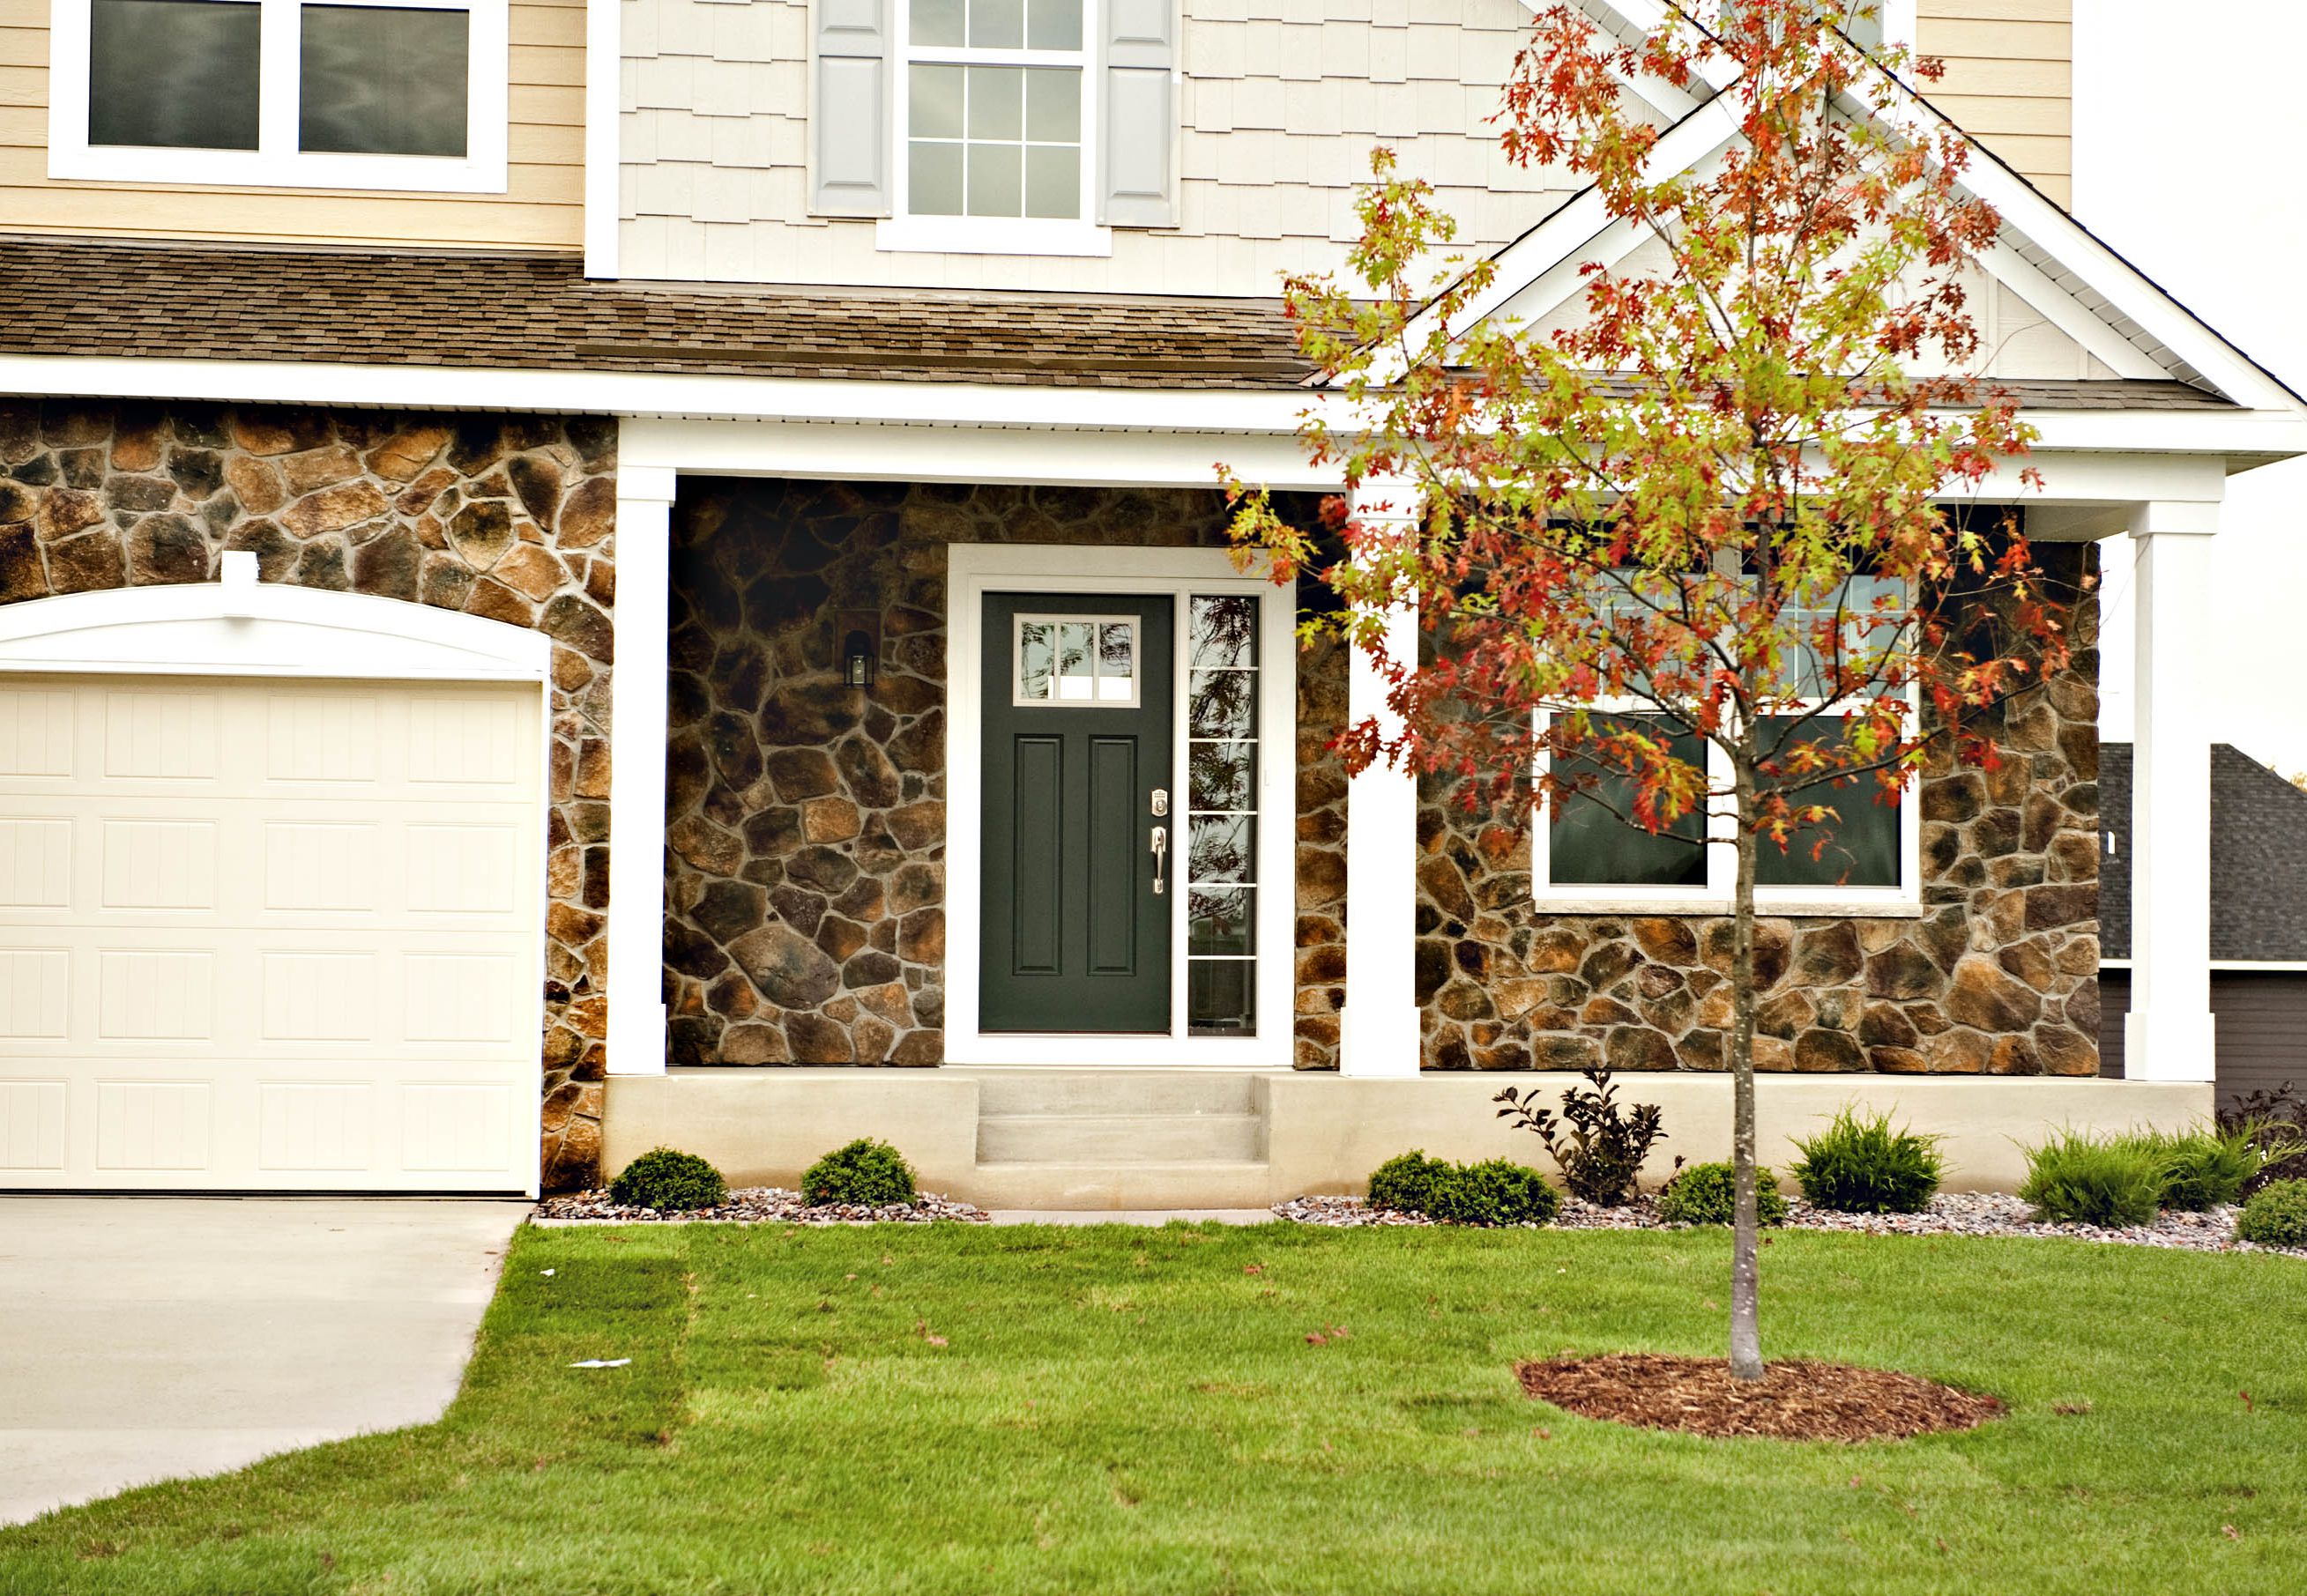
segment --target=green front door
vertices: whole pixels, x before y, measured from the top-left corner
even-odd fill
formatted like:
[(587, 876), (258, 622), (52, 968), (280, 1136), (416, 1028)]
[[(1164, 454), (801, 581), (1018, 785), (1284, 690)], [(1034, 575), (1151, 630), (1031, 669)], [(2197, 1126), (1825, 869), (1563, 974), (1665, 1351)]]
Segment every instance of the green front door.
[(982, 976), (979, 1026), (987, 1032), (1167, 1032), (1171, 1028), (1172, 908), (1179, 864), (1171, 808), (1174, 698), (1174, 602), (1170, 596), (990, 593), (984, 600)]

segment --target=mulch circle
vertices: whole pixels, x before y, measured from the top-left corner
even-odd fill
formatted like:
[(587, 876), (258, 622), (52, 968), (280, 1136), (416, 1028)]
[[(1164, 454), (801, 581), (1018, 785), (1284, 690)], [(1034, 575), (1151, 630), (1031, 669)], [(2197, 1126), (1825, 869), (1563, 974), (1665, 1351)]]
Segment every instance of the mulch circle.
[(1520, 1363), (1515, 1370), (1527, 1394), (1582, 1416), (1641, 1427), (1711, 1436), (1858, 1442), (1975, 1428), (2005, 1412), (2003, 1402), (1896, 1371), (1801, 1361), (1769, 1362), (1761, 1382), (1733, 1380), (1726, 1360), (1642, 1353), (1624, 1353)]

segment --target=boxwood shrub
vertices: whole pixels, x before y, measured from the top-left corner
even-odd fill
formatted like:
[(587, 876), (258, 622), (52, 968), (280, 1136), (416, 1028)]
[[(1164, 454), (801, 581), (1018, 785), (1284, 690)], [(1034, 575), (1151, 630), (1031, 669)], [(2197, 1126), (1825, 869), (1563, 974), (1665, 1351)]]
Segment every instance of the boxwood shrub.
[(879, 1208), (913, 1202), (918, 1192), (914, 1172), (898, 1150), (885, 1142), (862, 1137), (824, 1156), (804, 1172), (801, 1191), (810, 1205), (837, 1204)]
[(717, 1207), (727, 1199), (727, 1187), (723, 1175), (709, 1161), (694, 1155), (661, 1147), (637, 1156), (613, 1181), (609, 1189), (613, 1201), (622, 1207), (648, 1208), (660, 1211), (684, 1211)]
[(2307, 1247), (2307, 1178), (2275, 1182), (2260, 1189), (2245, 1201), (2234, 1225), (2236, 1238), (2261, 1245), (2294, 1248)]
[(1793, 1139), (1801, 1156), (1790, 1169), (1806, 1200), (1821, 1208), (1858, 1213), (1916, 1213), (1923, 1211), (1936, 1191), (1944, 1174), (1938, 1137), (1891, 1127), (1888, 1113), (1865, 1117), (1848, 1105), (1838, 1112), (1826, 1128), (1809, 1139)]
[(1371, 1176), (1368, 1200), (1374, 1207), (1424, 1215), (1445, 1223), (1470, 1225), (1509, 1225), (1548, 1223), (1557, 1215), (1560, 1199), (1537, 1171), (1500, 1158), (1464, 1165), (1430, 1157), (1419, 1149), (1385, 1161)]
[[(1690, 1165), (1673, 1177), (1659, 1192), (1658, 1199), (1659, 1216), (1669, 1224), (1728, 1225), (1735, 1221), (1735, 1165), (1727, 1162), (1711, 1162)], [(1757, 1167), (1757, 1219), (1764, 1226), (1784, 1225), (1789, 1210), (1786, 1198), (1777, 1190), (1775, 1174), (1766, 1166)]]

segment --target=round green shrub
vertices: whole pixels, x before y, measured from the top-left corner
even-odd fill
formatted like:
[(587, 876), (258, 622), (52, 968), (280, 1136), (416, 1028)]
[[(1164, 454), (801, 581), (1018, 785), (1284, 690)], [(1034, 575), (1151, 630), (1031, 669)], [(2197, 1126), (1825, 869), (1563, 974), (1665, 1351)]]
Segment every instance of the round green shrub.
[(1499, 1158), (1465, 1165), (1445, 1165), (1426, 1211), (1433, 1217), (1446, 1223), (1473, 1225), (1510, 1225), (1549, 1223), (1557, 1216), (1560, 1199), (1536, 1170)]
[(2035, 1208), (2037, 1217), (2057, 1223), (2084, 1224), (2112, 1228), (2148, 1225), (2154, 1220), (2165, 1185), (2165, 1169), (2163, 1156), (2147, 1139), (2138, 1137), (2100, 1138), (2068, 1129), (2056, 1133), (2041, 1147), (2026, 1150), (2029, 1173), (2017, 1193)]
[[(1727, 1162), (1708, 1162), (1689, 1166), (1672, 1178), (1661, 1191), (1658, 1200), (1660, 1217), (1670, 1224), (1729, 1225), (1735, 1221), (1735, 1165)], [(1766, 1166), (1757, 1168), (1756, 1206), (1758, 1223), (1766, 1226), (1783, 1225), (1788, 1216), (1788, 1202), (1777, 1189), (1774, 1174)]]
[(810, 1205), (837, 1204), (878, 1207), (913, 1202), (918, 1191), (913, 1170), (899, 1152), (887, 1142), (861, 1138), (824, 1156), (804, 1173), (801, 1191)]
[(1801, 1156), (1790, 1169), (1805, 1199), (1820, 1208), (1857, 1213), (1917, 1213), (1925, 1210), (1944, 1174), (1938, 1137), (1891, 1127), (1887, 1113), (1864, 1118), (1847, 1106), (1815, 1137), (1794, 1139)]
[(2234, 1227), (2237, 1239), (2268, 1246), (2295, 1248), (2307, 1247), (2307, 1179), (2293, 1179), (2273, 1182), (2257, 1191), (2244, 1203)]
[(705, 1158), (661, 1146), (635, 1158), (611, 1182), (611, 1199), (619, 1206), (667, 1211), (683, 1211), (717, 1207), (727, 1200), (727, 1185), (721, 1173)]
[(1428, 1157), (1422, 1150), (1412, 1150), (1388, 1159), (1376, 1169), (1370, 1177), (1367, 1199), (1370, 1207), (1425, 1215), (1430, 1210), (1437, 1183), (1447, 1177), (1452, 1166), (1445, 1160)]

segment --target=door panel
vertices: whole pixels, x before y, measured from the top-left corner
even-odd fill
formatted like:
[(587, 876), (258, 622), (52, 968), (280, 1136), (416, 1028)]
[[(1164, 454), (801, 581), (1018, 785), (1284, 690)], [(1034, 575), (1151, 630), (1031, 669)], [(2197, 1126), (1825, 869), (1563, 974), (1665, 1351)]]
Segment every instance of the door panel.
[[(995, 594), (984, 599), (982, 966), (979, 1024), (985, 1032), (1166, 1032), (1171, 1027), (1171, 890), (1155, 893), (1153, 830), (1177, 823), (1151, 814), (1154, 791), (1172, 786), (1175, 600), (1169, 595)], [(1173, 847), (1164, 880), (1175, 878)]]

